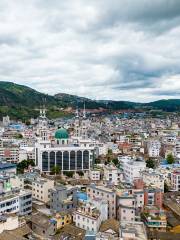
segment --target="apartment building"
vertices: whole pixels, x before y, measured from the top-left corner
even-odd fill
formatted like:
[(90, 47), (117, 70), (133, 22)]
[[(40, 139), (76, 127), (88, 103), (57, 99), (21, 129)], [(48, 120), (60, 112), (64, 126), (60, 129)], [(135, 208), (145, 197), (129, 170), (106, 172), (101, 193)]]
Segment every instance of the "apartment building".
[(114, 190), (104, 186), (100, 186), (93, 184), (92, 184), (87, 187), (87, 193), (88, 197), (92, 199), (96, 198), (100, 198), (106, 200), (108, 203), (108, 218), (116, 218), (116, 192)]
[(135, 196), (131, 195), (127, 194), (129, 193), (125, 193), (121, 195), (118, 195), (117, 193), (117, 219), (120, 221), (135, 221), (135, 200), (136, 202)]
[(77, 187), (67, 186), (57, 186), (50, 190), (50, 208), (52, 212), (63, 212), (61, 211), (69, 212), (76, 208), (78, 199), (77, 196)]
[(22, 190), (18, 189), (14, 189), (14, 190), (9, 191), (2, 194), (1, 192), (0, 197), (0, 213), (17, 213), (20, 215), (26, 215), (31, 213), (32, 211), (32, 195), (30, 191)]
[(99, 230), (100, 226), (103, 221), (107, 220), (108, 216), (108, 206), (107, 201), (98, 199), (97, 199), (94, 201), (84, 202), (81, 207), (80, 207), (74, 212), (73, 217), (73, 221), (74, 221), (76, 226), (83, 229), (87, 231), (91, 231), (95, 233), (97, 233)]
[(112, 184), (116, 185), (120, 184), (118, 183), (123, 180), (123, 173), (120, 169), (113, 165), (105, 165), (103, 169), (104, 171), (104, 180)]
[(135, 159), (128, 157), (121, 157), (120, 160), (121, 168), (123, 172), (125, 180), (130, 183), (133, 184), (133, 182), (135, 179), (140, 177), (140, 172), (144, 170), (146, 168), (146, 164), (144, 160), (142, 159)]
[(154, 188), (149, 188), (149, 187), (144, 189), (144, 205), (147, 206), (147, 205), (151, 206), (155, 206), (159, 208), (162, 208), (163, 198), (163, 193), (162, 189)]
[(174, 191), (180, 191), (180, 170), (174, 170), (171, 174), (171, 185)]
[(142, 170), (141, 175), (142, 179), (146, 186), (149, 186), (161, 189), (164, 191), (164, 178), (162, 174), (156, 170), (151, 169), (147, 169), (143, 171)]
[(7, 147), (4, 147), (0, 148), (0, 158), (1, 158), (7, 161), (7, 162), (18, 163), (19, 161), (19, 148), (17, 147), (5, 148)]
[(89, 178), (93, 181), (99, 181), (101, 176), (101, 172), (100, 169), (93, 169), (89, 171)]
[(156, 140), (152, 140), (148, 142), (147, 145), (148, 153), (149, 157), (159, 157), (160, 153), (161, 145), (160, 141)]
[(52, 180), (45, 178), (39, 177), (41, 176), (35, 173), (27, 173), (21, 175), (15, 176), (10, 179), (12, 186), (31, 190), (33, 199), (34, 199), (47, 203), (50, 199), (50, 188), (51, 190), (54, 186), (54, 180)]

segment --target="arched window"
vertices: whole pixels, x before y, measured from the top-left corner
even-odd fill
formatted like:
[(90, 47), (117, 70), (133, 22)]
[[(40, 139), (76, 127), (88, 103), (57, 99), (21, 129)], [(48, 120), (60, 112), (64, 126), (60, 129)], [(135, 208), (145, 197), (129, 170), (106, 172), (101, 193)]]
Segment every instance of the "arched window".
[(77, 151), (77, 170), (82, 170), (82, 151), (78, 150), (80, 151)]
[(55, 152), (51, 151), (53, 152), (50, 152), (50, 172), (52, 169), (55, 165)]
[(70, 152), (67, 151), (63, 152), (63, 170), (69, 170), (69, 153)]
[(48, 152), (43, 152), (42, 155), (42, 171), (48, 171)]
[(59, 166), (60, 170), (62, 170), (62, 152), (60, 151), (59, 150), (56, 154), (56, 165)]
[(70, 170), (75, 170), (75, 151), (71, 151), (70, 154)]
[(83, 153), (83, 169), (89, 169), (89, 151), (85, 150)]

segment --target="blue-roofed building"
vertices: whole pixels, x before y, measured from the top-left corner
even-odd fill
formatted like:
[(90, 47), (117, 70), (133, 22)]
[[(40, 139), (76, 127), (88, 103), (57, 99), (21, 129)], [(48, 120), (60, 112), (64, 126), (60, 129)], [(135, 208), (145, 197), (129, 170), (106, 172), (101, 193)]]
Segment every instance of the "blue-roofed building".
[(16, 174), (16, 168), (17, 168), (16, 164), (4, 162), (0, 162), (0, 174), (7, 174), (12, 175)]
[(77, 192), (77, 197), (79, 201), (87, 201), (88, 199), (87, 193), (83, 192)]

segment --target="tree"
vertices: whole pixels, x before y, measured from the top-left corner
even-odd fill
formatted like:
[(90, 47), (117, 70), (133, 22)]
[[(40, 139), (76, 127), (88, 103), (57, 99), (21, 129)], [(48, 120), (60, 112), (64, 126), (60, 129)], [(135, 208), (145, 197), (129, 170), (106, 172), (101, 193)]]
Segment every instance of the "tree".
[(165, 180), (164, 185), (164, 191), (165, 193), (169, 191), (169, 187), (166, 182)]
[(60, 167), (58, 166), (53, 166), (51, 170), (51, 172), (54, 176), (55, 175), (60, 173)]
[(100, 164), (101, 162), (101, 160), (97, 158), (95, 160), (95, 164)]
[(84, 175), (83, 171), (79, 171), (77, 172), (79, 176), (84, 176)]
[(117, 158), (114, 158), (112, 161), (116, 167), (119, 163), (119, 162)]
[(62, 173), (68, 177), (72, 178), (74, 174), (74, 172), (72, 171), (65, 171)]
[(146, 167), (154, 169), (155, 168), (155, 164), (154, 160), (150, 159), (149, 158), (146, 162)]
[(172, 154), (170, 154), (172, 153), (168, 154), (166, 160), (167, 158), (167, 163), (169, 164), (173, 164), (174, 162), (174, 158)]
[(18, 163), (17, 166), (17, 173), (21, 174), (24, 173), (24, 169), (26, 169), (30, 166), (28, 165), (35, 166), (34, 160), (30, 159), (27, 160), (24, 160)]

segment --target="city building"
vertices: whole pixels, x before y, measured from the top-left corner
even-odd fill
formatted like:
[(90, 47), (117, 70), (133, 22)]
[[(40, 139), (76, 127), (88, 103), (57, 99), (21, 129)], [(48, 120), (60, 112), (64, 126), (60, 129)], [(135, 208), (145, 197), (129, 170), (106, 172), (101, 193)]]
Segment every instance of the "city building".
[(144, 183), (145, 183), (146, 186), (154, 187), (160, 189), (162, 189), (164, 192), (164, 178), (163, 176), (159, 171), (151, 169), (147, 169), (143, 171), (140, 172), (142, 173), (140, 173)]
[(115, 166), (113, 165), (106, 165), (103, 167), (104, 173), (104, 180), (105, 180), (110, 183), (116, 185), (118, 185), (120, 181), (124, 180), (123, 179), (123, 174), (122, 170), (121, 170)]
[(135, 159), (128, 157), (123, 157), (119, 159), (120, 161), (122, 172), (123, 170), (125, 180), (130, 183), (133, 184), (133, 182), (135, 179), (140, 177), (140, 173), (146, 168), (146, 164), (144, 160), (140, 159)]
[(103, 221), (107, 220), (108, 216), (108, 206), (107, 201), (98, 199), (97, 199), (93, 201), (83, 202), (82, 204), (73, 214), (73, 221), (74, 221), (76, 226), (85, 230), (95, 232), (93, 233), (97, 233), (99, 230), (100, 226)]
[(180, 170), (174, 170), (171, 174), (171, 185), (173, 190), (176, 191), (180, 191)]
[[(55, 140), (56, 141), (52, 142), (47, 139), (47, 135), (44, 135), (42, 140), (37, 143), (36, 144), (36, 163), (38, 166), (41, 172), (49, 173), (51, 171), (54, 166), (59, 166), (59, 167), (61, 171), (88, 171), (92, 168), (94, 160), (94, 148), (90, 147), (85, 147), (80, 146), (77, 144), (70, 143), (69, 135), (68, 134), (67, 130), (66, 130), (62, 128), (58, 130), (57, 130), (55, 134)], [(46, 131), (44, 130), (43, 134), (46, 134)]]
[(161, 145), (160, 141), (156, 140), (152, 140), (150, 141), (149, 141), (147, 145), (148, 151), (149, 158), (150, 157), (159, 157), (160, 153)]
[(19, 189), (14, 189), (0, 194), (0, 213), (17, 213), (20, 215), (27, 215), (31, 213), (32, 211), (32, 195), (30, 191)]
[(108, 218), (116, 218), (116, 192), (114, 190), (104, 186), (100, 186), (93, 184), (92, 184), (87, 187), (87, 193), (89, 198), (93, 200), (93, 199), (100, 198), (106, 200), (107, 200), (108, 204)]
[(57, 186), (50, 190), (50, 207), (51, 211), (56, 213), (63, 212), (69, 212), (76, 208), (78, 199), (77, 196), (77, 189), (76, 187), (68, 186)]
[(11, 181), (12, 186), (21, 188), (25, 189), (29, 189), (32, 193), (32, 198), (46, 203), (50, 200), (50, 191), (54, 186), (54, 180), (52, 180), (45, 178), (42, 177), (36, 173), (26, 173), (24, 174), (15, 176), (10, 178), (10, 183)]

